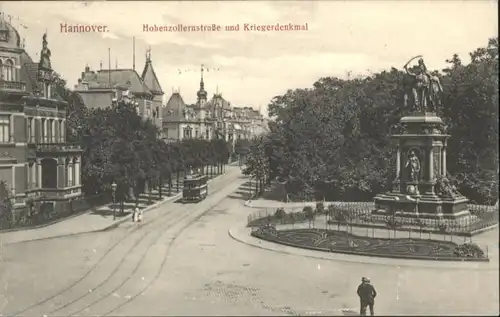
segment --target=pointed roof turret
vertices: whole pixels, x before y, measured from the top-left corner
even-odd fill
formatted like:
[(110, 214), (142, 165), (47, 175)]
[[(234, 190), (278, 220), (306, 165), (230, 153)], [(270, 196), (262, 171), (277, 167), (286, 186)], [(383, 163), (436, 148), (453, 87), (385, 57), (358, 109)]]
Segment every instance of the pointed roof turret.
[(151, 48), (149, 48), (146, 52), (146, 62), (141, 78), (142, 80), (153, 94), (158, 95), (163, 95), (164, 93), (159, 83), (159, 81), (156, 75), (152, 65), (151, 56)]
[(204, 82), (203, 78), (204, 66), (202, 63), (201, 68), (201, 75), (200, 88), (198, 92), (197, 91), (198, 101), (205, 100), (206, 102), (207, 98), (207, 93), (204, 89)]

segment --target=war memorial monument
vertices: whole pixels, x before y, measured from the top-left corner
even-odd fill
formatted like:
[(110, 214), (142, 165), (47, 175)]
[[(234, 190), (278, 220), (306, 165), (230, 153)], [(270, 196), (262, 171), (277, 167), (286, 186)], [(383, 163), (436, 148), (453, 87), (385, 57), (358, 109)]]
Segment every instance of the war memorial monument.
[(401, 119), (397, 128), (392, 135), (396, 142), (397, 152), (396, 163), (396, 178), (393, 182), (392, 191), (377, 195), (375, 199), (375, 209), (372, 214), (397, 213), (399, 217), (406, 217), (424, 219), (444, 219), (455, 220), (470, 216), (467, 205), (468, 199), (459, 193), (447, 178), (446, 155), (447, 141), (451, 136), (447, 134), (446, 126), (441, 118), (436, 115), (436, 111), (440, 104), (440, 95), (442, 88), (438, 77), (433, 75), (428, 71), (422, 58), (419, 58), (417, 66), (410, 69), (407, 64), (403, 67), (411, 80), (411, 84), (405, 95), (405, 104), (412, 107), (411, 113)]

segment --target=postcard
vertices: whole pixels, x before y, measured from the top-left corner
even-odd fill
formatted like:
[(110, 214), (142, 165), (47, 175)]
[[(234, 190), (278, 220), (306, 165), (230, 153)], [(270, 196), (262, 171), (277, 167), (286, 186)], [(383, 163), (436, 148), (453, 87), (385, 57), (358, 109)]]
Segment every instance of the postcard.
[(380, 315), (499, 315), (498, 188), (499, 167), (498, 140), (498, 1), (324, 1), (0, 1), (0, 316), (221, 316), (276, 315), (309, 316)]

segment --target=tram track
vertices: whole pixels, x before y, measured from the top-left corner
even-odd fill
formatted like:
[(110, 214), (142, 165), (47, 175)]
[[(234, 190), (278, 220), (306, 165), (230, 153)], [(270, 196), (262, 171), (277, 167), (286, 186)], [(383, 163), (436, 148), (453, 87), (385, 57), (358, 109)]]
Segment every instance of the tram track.
[[(64, 314), (64, 316), (76, 316), (80, 313), (85, 313), (82, 315), (102, 316), (106, 316), (114, 312), (134, 300), (148, 289), (159, 277), (168, 258), (168, 255), (173, 244), (183, 231), (211, 210), (223, 200), (224, 200), (229, 193), (235, 190), (239, 187), (240, 183), (233, 183), (221, 192), (216, 193), (208, 207), (195, 206), (194, 210), (181, 219), (172, 226), (161, 231), (154, 243), (150, 244), (145, 252), (141, 256), (132, 273), (125, 278), (121, 283), (110, 291), (100, 296), (95, 300), (76, 311), (74, 311), (69, 314)], [(138, 292), (116, 305), (116, 298), (112, 295), (120, 291), (125, 285), (135, 277), (141, 277), (141, 274), (137, 275), (137, 271), (144, 262), (146, 256), (152, 247), (157, 244), (170, 228), (181, 223), (184, 219), (192, 218), (185, 224), (175, 232), (166, 247), (164, 251), (163, 257), (158, 269), (154, 275), (146, 285)], [(111, 308), (105, 308), (102, 313), (95, 310), (104, 307), (111, 306)], [(230, 187), (230, 191), (226, 190)]]
[[(50, 311), (48, 315), (53, 315), (55, 314), (65, 316), (73, 316), (85, 308), (75, 311), (65, 312), (66, 308), (70, 308), (90, 296), (97, 296), (95, 294), (108, 283), (112, 282), (113, 277), (117, 276), (126, 263), (129, 258), (134, 258), (134, 251), (141, 250), (138, 248), (144, 240), (147, 246), (144, 252), (141, 253), (139, 262), (135, 266), (130, 274), (125, 276), (133, 276), (142, 262), (145, 255), (149, 250), (153, 244), (148, 241), (150, 237), (155, 237), (158, 235), (150, 234), (153, 232), (147, 232), (142, 236), (118, 263), (113, 269), (109, 275), (96, 286), (85, 293), (65, 304), (55, 309)], [(181, 217), (176, 217), (163, 222), (154, 228), (153, 230), (159, 229), (165, 224), (164, 232), (168, 230), (179, 221), (185, 219), (189, 215), (185, 215)], [(121, 284), (110, 292), (110, 295), (117, 290), (124, 283), (130, 279), (130, 277), (126, 277)], [(153, 241), (156, 242), (157, 238)]]
[(161, 263), (159, 268), (156, 273), (150, 281), (138, 292), (117, 306), (105, 312), (102, 316), (108, 316), (113, 313), (117, 311), (123, 307), (136, 299), (151, 287), (159, 278), (164, 267), (167, 262), (169, 254), (170, 254), (171, 248), (177, 239), (183, 232), (185, 230), (195, 222), (205, 215), (207, 213), (214, 209), (217, 204), (221, 201), (227, 197), (223, 197), (222, 199), (218, 201), (212, 206), (201, 214), (189, 222), (184, 226), (181, 229), (169, 242), (167, 246), (166, 252), (165, 252)]
[[(77, 280), (54, 294), (46, 298), (15, 313), (8, 315), (25, 315), (30, 312), (37, 311), (36, 315), (41, 314), (50, 315), (55, 313), (67, 316), (76, 314), (100, 302), (111, 295), (126, 284), (137, 271), (141, 265), (152, 246), (156, 245), (162, 236), (173, 227), (189, 217), (194, 213), (198, 213), (202, 207), (197, 205), (180, 205), (173, 211), (156, 217), (147, 222), (132, 228), (119, 237), (117, 242), (107, 249), (98, 261), (82, 276)], [(146, 250), (139, 256), (139, 260), (130, 273), (126, 275), (125, 279), (104, 296), (94, 301), (80, 309), (75, 310), (74, 306), (96, 293), (109, 284), (113, 278), (119, 275), (120, 271), (135, 252), (144, 248)], [(90, 284), (95, 284), (90, 277), (94, 273), (103, 273), (99, 269), (109, 263), (114, 258), (118, 258), (118, 263), (112, 266), (112, 268), (98, 284), (79, 290), (78, 290), (88, 279)], [(213, 180), (212, 186), (215, 188), (216, 196), (221, 190), (225, 193), (227, 186), (227, 181), (225, 181), (230, 175), (234, 175), (234, 170)], [(80, 294), (77, 297), (61, 305), (60, 302), (66, 301), (67, 295), (73, 295), (74, 291)], [(69, 310), (71, 314), (61, 314), (64, 310)], [(145, 247), (140, 247), (144, 241)], [(113, 257), (113, 252), (119, 253)], [(143, 233), (142, 230), (148, 230)], [(222, 196), (221, 200), (226, 197)]]
[[(137, 226), (132, 228), (125, 233), (117, 239), (117, 242), (113, 244), (110, 248), (105, 251), (101, 257), (84, 275), (74, 282), (68, 286), (59, 291), (55, 294), (24, 309), (13, 314), (11, 314), (16, 316), (24, 314), (53, 300), (57, 300), (57, 297), (60, 297), (80, 284), (96, 270), (110, 254), (126, 241), (130, 238), (134, 237), (133, 234), (139, 231), (139, 229), (147, 227), (155, 223), (151, 221), (141, 226), (142, 227)], [(149, 232), (144, 232), (132, 247), (126, 253), (126, 254), (134, 248)], [(157, 220), (168, 218), (173, 215), (171, 212), (154, 219)], [(89, 289), (92, 291), (94, 289)]]

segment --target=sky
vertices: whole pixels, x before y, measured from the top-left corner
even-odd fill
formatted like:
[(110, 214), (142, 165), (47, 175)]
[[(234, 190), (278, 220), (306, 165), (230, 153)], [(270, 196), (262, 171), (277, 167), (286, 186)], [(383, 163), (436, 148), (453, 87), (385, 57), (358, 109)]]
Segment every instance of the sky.
[[(133, 68), (133, 39), (135, 35), (136, 69), (140, 75), (144, 67), (146, 50), (150, 47), (153, 66), (168, 100), (174, 90), (180, 92), (186, 103), (194, 103), (199, 86), (201, 63), (210, 71), (204, 73), (205, 87), (210, 97), (218, 90), (233, 106), (252, 106), (266, 114), (266, 106), (274, 96), (284, 94), (288, 89), (312, 87), (313, 83), (321, 77), (332, 76), (342, 77), (364, 75), (393, 67), (400, 68), (413, 56), (422, 54), (429, 69), (443, 69), (446, 60), (456, 53), (467, 61), (468, 53), (487, 44), (488, 38), (498, 36), (497, 1), (476, 0), (470, 1), (393, 1), (219, 1), (91, 2), (76, 1), (0, 2), (0, 11), (12, 16), (12, 23), (25, 40), (27, 51), (34, 60), (38, 60), (43, 33), (47, 32), (48, 45), (52, 53), (52, 67), (67, 80), (69, 88), (73, 88), (87, 64), (93, 69), (108, 68)], [(240, 31), (200, 32), (143, 32), (143, 24), (160, 26), (214, 24), (220, 25), (223, 30), (226, 25), (240, 25)], [(242, 31), (245, 23), (261, 25), (292, 24), (307, 24), (308, 31), (254, 32)], [(106, 25), (109, 32), (69, 33), (61, 32), (61, 24), (74, 25)], [(108, 61), (108, 48), (111, 49), (111, 66)]]

